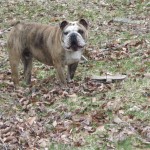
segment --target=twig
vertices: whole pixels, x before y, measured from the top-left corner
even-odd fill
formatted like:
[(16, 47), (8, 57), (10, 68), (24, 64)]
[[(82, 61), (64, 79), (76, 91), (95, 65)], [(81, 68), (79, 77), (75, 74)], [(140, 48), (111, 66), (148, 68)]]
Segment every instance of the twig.
[(85, 60), (87, 63), (88, 59), (83, 55), (80, 57)]

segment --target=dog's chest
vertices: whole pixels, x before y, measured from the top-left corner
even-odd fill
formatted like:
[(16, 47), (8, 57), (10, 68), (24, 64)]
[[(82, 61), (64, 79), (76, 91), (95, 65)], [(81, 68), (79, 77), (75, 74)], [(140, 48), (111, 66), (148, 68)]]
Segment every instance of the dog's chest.
[(75, 63), (80, 61), (82, 54), (82, 50), (77, 50), (79, 51), (71, 52), (73, 51), (69, 52), (71, 51), (66, 51), (65, 58), (65, 64), (67, 65)]

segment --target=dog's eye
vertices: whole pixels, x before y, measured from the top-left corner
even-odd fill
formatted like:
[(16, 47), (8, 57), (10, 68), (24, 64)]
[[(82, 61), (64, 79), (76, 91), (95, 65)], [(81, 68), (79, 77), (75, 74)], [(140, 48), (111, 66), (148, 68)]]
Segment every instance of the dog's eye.
[(66, 35), (70, 32), (63, 32), (64, 35)]
[(79, 34), (83, 34), (85, 32), (82, 30), (78, 30), (78, 32)]

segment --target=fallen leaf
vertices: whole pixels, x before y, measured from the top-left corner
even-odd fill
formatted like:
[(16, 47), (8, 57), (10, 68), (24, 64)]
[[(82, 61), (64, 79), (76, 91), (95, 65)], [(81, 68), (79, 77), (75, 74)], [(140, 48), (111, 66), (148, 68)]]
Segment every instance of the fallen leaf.
[(33, 125), (33, 124), (37, 118), (36, 116), (34, 117), (29, 117), (27, 120), (27, 122), (30, 126)]
[(145, 78), (149, 78), (150, 80), (150, 73), (145, 73), (144, 76)]
[(97, 127), (96, 131), (103, 132), (107, 131), (106, 130), (104, 125)]
[(114, 118), (114, 122), (118, 124), (119, 124), (123, 122), (119, 117), (115, 116)]
[(57, 121), (55, 121), (51, 124), (55, 127), (57, 126)]
[(43, 138), (38, 141), (40, 147), (45, 148), (47, 148), (45, 147), (49, 145), (48, 144), (49, 140), (47, 139), (46, 139)]

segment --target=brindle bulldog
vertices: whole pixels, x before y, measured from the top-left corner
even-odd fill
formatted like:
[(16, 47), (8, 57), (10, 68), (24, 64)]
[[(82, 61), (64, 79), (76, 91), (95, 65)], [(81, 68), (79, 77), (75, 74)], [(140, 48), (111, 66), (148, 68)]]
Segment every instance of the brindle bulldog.
[(24, 75), (26, 83), (30, 84), (31, 80), (31, 76), (32, 64), (33, 57), (39, 61), (47, 65), (52, 65), (55, 67), (58, 77), (63, 85), (67, 83), (66, 78), (64, 72), (64, 68), (67, 64), (68, 68), (67, 80), (70, 81), (74, 76), (77, 67), (82, 55), (84, 48), (86, 44), (88, 24), (83, 18), (81, 20), (73, 22), (65, 21), (61, 22), (58, 26), (45, 25), (34, 23), (24, 23), (20, 22), (15, 25), (10, 33), (8, 40), (8, 48), (9, 58), (11, 69), (12, 75), (12, 79), (15, 85), (19, 84), (18, 68), (20, 60), (23, 62), (24, 68)]

